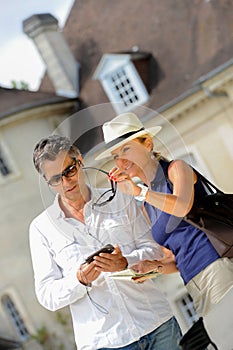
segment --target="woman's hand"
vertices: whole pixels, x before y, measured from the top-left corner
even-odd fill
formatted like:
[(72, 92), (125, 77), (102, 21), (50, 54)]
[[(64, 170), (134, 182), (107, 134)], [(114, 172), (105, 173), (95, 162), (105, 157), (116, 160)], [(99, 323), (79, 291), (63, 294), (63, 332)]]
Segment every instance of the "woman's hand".
[(142, 260), (130, 267), (132, 269), (139, 273), (148, 273), (146, 272), (156, 271), (160, 273), (167, 274), (178, 272), (178, 270), (176, 264), (175, 257), (171, 250), (168, 249), (164, 247), (162, 247), (164, 253), (164, 257), (162, 259), (158, 260)]
[(162, 273), (164, 268), (164, 267), (160, 261), (156, 260), (142, 260), (135, 264), (130, 267), (130, 268), (138, 273), (147, 273), (149, 272), (154, 271)]
[(116, 167), (115, 167), (111, 169), (109, 173), (109, 178), (114, 181), (117, 182), (118, 189), (122, 192), (133, 196), (138, 196), (140, 193), (141, 192), (141, 188), (135, 184), (127, 173), (123, 171)]

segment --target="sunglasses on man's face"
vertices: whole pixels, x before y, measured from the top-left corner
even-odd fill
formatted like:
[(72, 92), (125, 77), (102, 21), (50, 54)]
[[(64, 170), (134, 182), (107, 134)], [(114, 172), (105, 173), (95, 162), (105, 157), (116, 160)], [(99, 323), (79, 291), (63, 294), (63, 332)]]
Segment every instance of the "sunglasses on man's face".
[[(105, 205), (109, 202), (112, 201), (116, 194), (117, 187), (117, 183), (112, 180), (109, 178), (110, 181), (111, 187), (111, 188), (101, 194), (99, 198), (93, 203), (93, 207), (97, 206), (100, 207)], [(84, 167), (81, 169), (85, 170), (92, 169), (107, 175), (109, 177), (109, 174), (109, 173), (101, 169), (93, 167)], [(111, 193), (110, 197), (109, 194), (109, 193)]]
[(80, 160), (74, 159), (74, 163), (67, 167), (62, 173), (52, 176), (50, 179), (46, 181), (48, 185), (53, 186), (51, 187), (57, 186), (61, 184), (63, 180), (63, 177), (65, 177), (69, 178), (74, 176), (77, 174), (78, 170), (77, 165), (79, 168), (81, 163)]

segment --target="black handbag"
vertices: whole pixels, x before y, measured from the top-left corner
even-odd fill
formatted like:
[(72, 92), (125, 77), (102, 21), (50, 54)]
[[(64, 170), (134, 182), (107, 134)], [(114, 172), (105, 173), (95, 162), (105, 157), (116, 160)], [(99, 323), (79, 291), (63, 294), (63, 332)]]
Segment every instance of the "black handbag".
[(217, 346), (210, 338), (206, 330), (204, 324), (203, 319), (201, 316), (198, 321), (195, 322), (189, 330), (185, 333), (180, 341), (179, 345), (180, 345), (182, 350), (206, 350), (207, 346), (211, 344), (214, 349), (218, 350)]
[(196, 200), (194, 197), (194, 203), (192, 208), (188, 214), (184, 218), (185, 221), (205, 232), (213, 246), (221, 257), (233, 257), (233, 194), (229, 194), (225, 193), (220, 190), (195, 169), (194, 170), (201, 180), (204, 186), (207, 191), (206, 195), (202, 196)]

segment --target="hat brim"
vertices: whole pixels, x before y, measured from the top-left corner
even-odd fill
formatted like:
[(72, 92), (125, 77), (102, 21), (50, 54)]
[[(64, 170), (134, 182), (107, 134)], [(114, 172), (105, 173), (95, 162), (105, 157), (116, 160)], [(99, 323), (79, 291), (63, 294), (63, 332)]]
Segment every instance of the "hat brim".
[[(96, 160), (100, 160), (105, 158), (112, 157), (111, 152), (129, 141), (144, 135), (147, 134), (148, 134), (152, 137), (153, 137), (160, 131), (162, 127), (160, 126), (155, 126), (157, 127), (153, 127), (146, 129), (142, 130), (128, 137), (111, 147), (99, 154), (95, 159)], [(109, 144), (106, 144), (106, 148), (108, 145)]]

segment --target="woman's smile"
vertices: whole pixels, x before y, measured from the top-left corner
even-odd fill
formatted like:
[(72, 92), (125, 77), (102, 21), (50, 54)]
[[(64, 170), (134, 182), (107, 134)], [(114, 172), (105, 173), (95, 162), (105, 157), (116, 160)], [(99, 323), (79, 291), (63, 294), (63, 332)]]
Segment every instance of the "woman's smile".
[(127, 163), (123, 168), (124, 171), (127, 171), (131, 169), (134, 165), (135, 164), (131, 162), (129, 163), (128, 161)]

